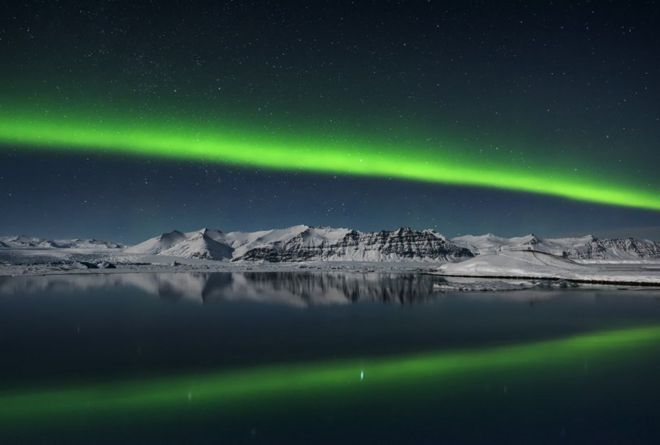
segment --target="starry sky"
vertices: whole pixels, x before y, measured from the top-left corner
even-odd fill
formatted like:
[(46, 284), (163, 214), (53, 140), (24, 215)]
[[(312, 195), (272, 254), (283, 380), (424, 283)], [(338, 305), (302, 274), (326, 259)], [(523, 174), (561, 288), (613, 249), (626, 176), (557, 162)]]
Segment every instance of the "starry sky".
[(371, 230), (408, 226), (435, 229), (448, 235), (491, 232), (509, 236), (532, 232), (549, 236), (591, 233), (602, 236), (627, 235), (660, 239), (660, 110), (659, 5), (654, 2), (333, 1), (285, 2), (151, 2), (129, 1), (66, 2), (50, 1), (5, 2), (0, 7), (0, 234), (24, 233), (48, 237), (98, 237), (130, 243), (170, 229), (191, 230), (205, 226), (229, 230), (250, 230), (299, 224), (342, 226)]

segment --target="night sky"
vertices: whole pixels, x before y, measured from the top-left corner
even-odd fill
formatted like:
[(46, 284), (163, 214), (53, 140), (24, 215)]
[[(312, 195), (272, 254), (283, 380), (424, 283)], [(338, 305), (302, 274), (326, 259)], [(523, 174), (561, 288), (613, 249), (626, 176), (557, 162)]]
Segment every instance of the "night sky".
[(206, 226), (226, 230), (251, 230), (300, 224), (342, 226), (371, 231), (406, 226), (435, 229), (447, 235), (491, 232), (509, 236), (532, 232), (548, 236), (582, 234), (660, 238), (660, 6), (654, 2), (440, 2), (333, 1), (323, 2), (123, 2), (119, 1), (71, 2), (4, 2), (0, 7), (0, 234), (23, 233), (47, 237), (95, 237), (131, 243), (174, 228), (191, 230)]

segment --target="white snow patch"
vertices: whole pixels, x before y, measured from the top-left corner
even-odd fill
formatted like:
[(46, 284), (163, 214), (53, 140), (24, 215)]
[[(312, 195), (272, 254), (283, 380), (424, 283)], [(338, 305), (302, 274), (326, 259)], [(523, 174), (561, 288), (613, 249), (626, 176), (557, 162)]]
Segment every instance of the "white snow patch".
[(496, 254), (484, 254), (460, 263), (450, 263), (440, 266), (438, 273), (442, 275), (469, 277), (544, 279), (561, 279), (575, 281), (609, 283), (660, 284), (660, 267), (641, 268), (634, 266), (622, 264), (608, 265), (582, 264), (555, 255), (533, 250), (510, 250), (500, 252)]

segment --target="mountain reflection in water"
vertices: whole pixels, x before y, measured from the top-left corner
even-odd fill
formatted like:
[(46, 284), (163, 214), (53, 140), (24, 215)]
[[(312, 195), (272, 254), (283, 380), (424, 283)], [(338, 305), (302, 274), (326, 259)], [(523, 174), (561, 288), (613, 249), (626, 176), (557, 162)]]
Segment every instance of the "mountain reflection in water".
[(235, 301), (248, 301), (281, 304), (297, 307), (303, 307), (315, 305), (344, 304), (361, 301), (388, 302), (406, 304), (425, 301), (434, 297), (434, 283), (442, 279), (431, 275), (402, 273), (361, 273), (269, 272), (222, 273), (128, 273), (49, 275), (38, 277), (0, 277), (0, 295), (22, 295), (40, 292), (56, 293), (125, 287), (132, 287), (164, 299), (183, 299), (196, 300), (202, 303), (218, 300)]

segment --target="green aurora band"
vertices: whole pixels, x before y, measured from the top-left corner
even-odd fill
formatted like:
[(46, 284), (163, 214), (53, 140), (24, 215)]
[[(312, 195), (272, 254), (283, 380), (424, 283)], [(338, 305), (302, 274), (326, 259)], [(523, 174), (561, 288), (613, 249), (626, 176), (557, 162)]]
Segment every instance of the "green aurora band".
[(298, 397), (311, 397), (315, 401), (337, 398), (341, 401), (348, 395), (367, 390), (380, 394), (392, 394), (406, 382), (435, 391), (450, 390), (462, 379), (498, 373), (523, 373), (535, 376), (543, 375), (557, 377), (557, 371), (580, 372), (584, 363), (602, 366), (609, 361), (617, 366), (632, 362), (631, 358), (644, 353), (643, 348), (654, 347), (660, 339), (660, 326), (646, 326), (581, 334), (570, 337), (524, 344), (477, 349), (440, 351), (408, 356), (260, 366), (247, 369), (218, 371), (214, 373), (185, 375), (114, 382), (92, 383), (35, 389), (19, 389), (0, 392), (0, 425), (31, 428), (40, 423), (53, 421), (57, 425), (81, 415), (97, 414), (100, 419), (121, 415), (180, 415), (182, 406), (213, 406), (231, 413), (258, 400), (258, 406), (268, 406), (268, 400), (291, 404)]
[(430, 143), (401, 143), (385, 142), (357, 137), (320, 136), (296, 132), (292, 130), (278, 131), (210, 123), (203, 125), (176, 120), (172, 117), (149, 120), (114, 113), (54, 112), (49, 113), (0, 108), (0, 147), (77, 152), (110, 153), (217, 163), (278, 170), (389, 178), (468, 186), (486, 187), (556, 196), (575, 200), (645, 209), (660, 210), (660, 191), (585, 174), (572, 169), (543, 166), (525, 167), (510, 161), (469, 155), (470, 151), (459, 145), (452, 147), (434, 146)]

